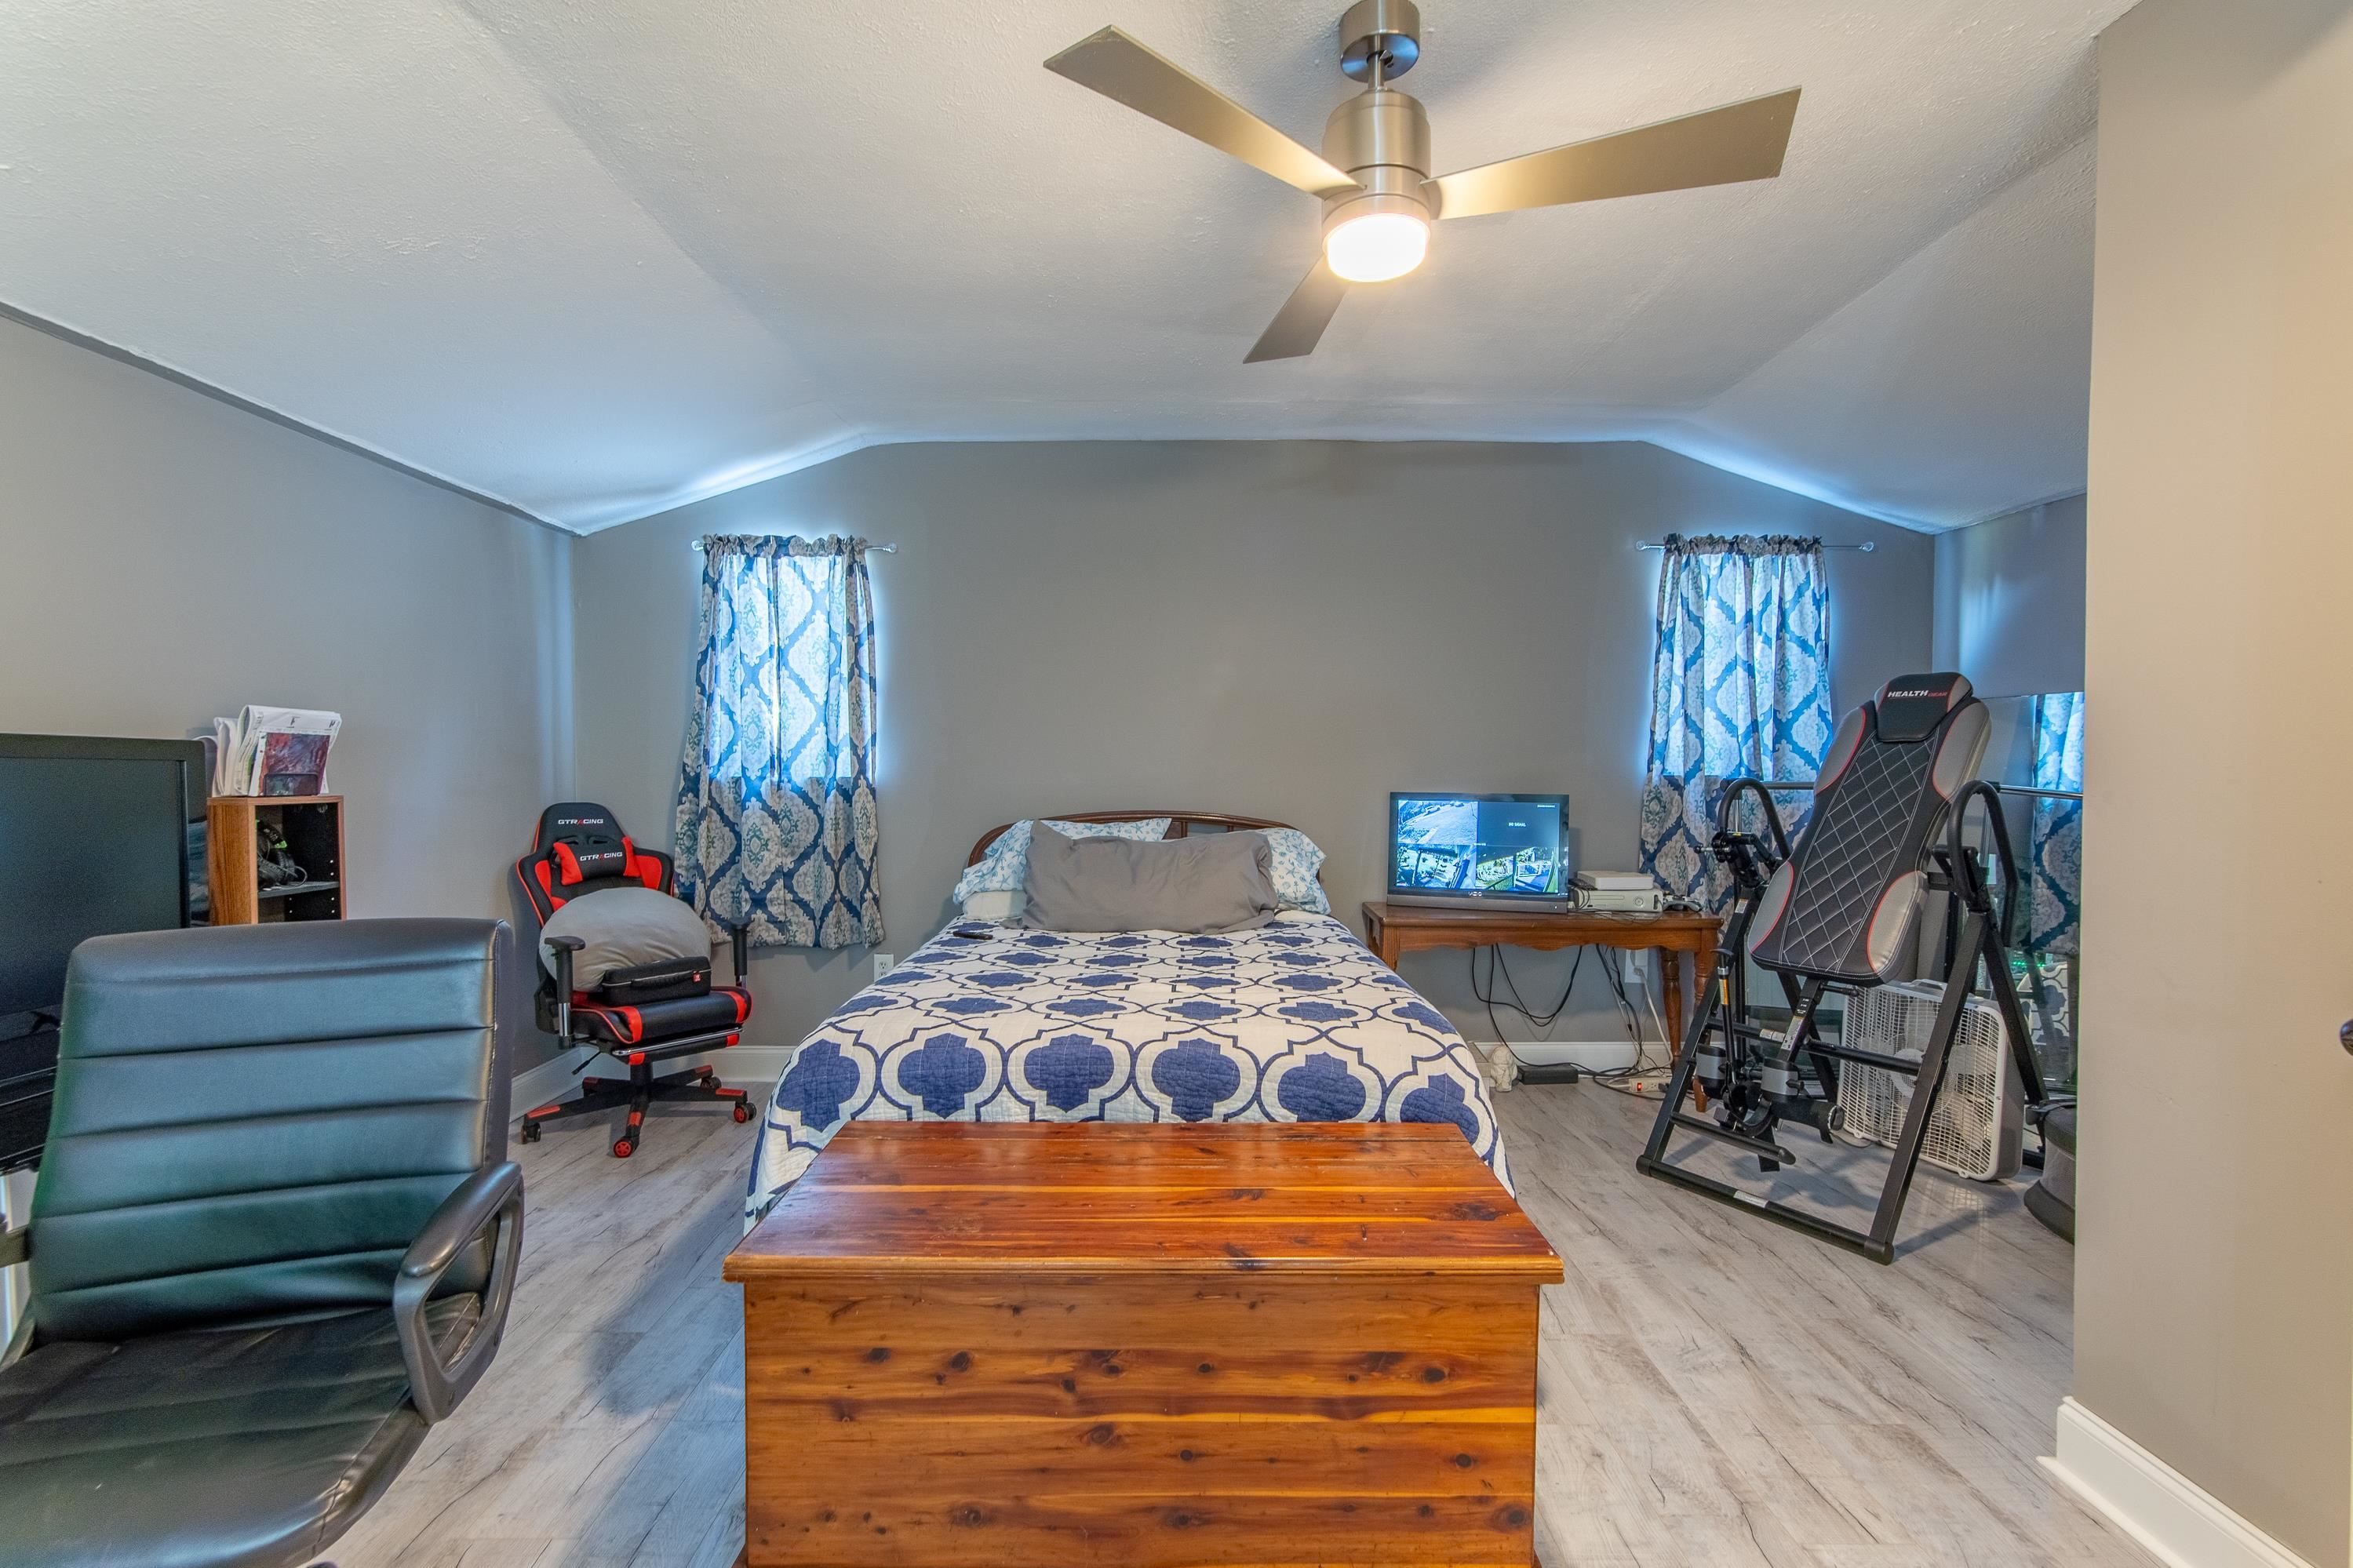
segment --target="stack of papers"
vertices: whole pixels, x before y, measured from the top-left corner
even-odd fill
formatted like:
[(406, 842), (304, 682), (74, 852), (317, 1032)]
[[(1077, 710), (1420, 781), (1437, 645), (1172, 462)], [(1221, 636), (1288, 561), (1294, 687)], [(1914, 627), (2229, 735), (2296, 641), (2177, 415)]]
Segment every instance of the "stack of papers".
[(341, 726), (340, 714), (329, 711), (248, 705), (235, 720), (214, 720), (215, 769), (211, 793), (222, 795), (313, 795), (324, 793), (324, 773), (329, 749)]

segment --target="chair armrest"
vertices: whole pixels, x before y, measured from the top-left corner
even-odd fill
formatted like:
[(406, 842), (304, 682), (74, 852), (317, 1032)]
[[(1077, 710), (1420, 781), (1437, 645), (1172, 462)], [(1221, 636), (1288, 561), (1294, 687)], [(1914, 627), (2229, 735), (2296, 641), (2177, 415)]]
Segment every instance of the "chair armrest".
[(0, 1268), (26, 1263), (29, 1260), (28, 1227), (18, 1226), (0, 1232)]
[(556, 1035), (561, 1041), (570, 1043), (570, 1006), (574, 989), (573, 955), (586, 947), (585, 940), (575, 936), (542, 937), (542, 944), (553, 955)]
[(730, 927), (731, 957), (733, 965), (733, 984), (749, 993), (748, 965), (749, 949), (749, 926)]
[[(522, 1231), (523, 1184), (520, 1166), (509, 1161), (473, 1171), (442, 1203), (406, 1252), (394, 1283), (393, 1310), (415, 1405), (429, 1425), (448, 1417), (486, 1371), (500, 1342), (512, 1299)], [(489, 1277), (483, 1288), (479, 1322), (449, 1361), (444, 1363), (427, 1329), (426, 1308), (430, 1295), (462, 1251), (495, 1221), (498, 1227)]]

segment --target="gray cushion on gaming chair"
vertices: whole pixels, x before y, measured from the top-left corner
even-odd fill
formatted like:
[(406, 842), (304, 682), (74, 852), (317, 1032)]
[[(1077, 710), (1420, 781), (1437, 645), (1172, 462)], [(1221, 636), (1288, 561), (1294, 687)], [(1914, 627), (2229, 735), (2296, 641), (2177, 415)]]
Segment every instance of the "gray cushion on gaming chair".
[[(456, 1189), (505, 1155), (509, 1037), (498, 1010), (513, 938), (498, 921), (410, 920), (221, 928), (99, 938), (78, 948), (69, 965), (51, 1128), (29, 1223), (32, 1349), (0, 1373), (0, 1567), (286, 1568), (310, 1563), (379, 1496), (425, 1435), (395, 1327), (394, 1281), (407, 1248)], [(446, 1358), (478, 1330), (491, 1249), (480, 1241), (461, 1248), (424, 1321)]]
[(555, 970), (545, 940), (564, 935), (580, 938), (586, 944), (574, 954), (572, 969), (575, 989), (591, 990), (612, 970), (636, 967), (674, 959), (708, 956), (712, 943), (702, 919), (683, 900), (653, 888), (608, 888), (572, 900), (557, 908), (543, 928), (539, 960), (552, 975)]

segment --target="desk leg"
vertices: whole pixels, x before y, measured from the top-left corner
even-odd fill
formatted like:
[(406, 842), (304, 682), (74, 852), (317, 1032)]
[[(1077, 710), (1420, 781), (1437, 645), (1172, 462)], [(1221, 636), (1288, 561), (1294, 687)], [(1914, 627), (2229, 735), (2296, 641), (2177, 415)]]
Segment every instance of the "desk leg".
[(1402, 952), (1401, 942), (1384, 922), (1373, 934), (1373, 945), (1377, 954), (1383, 963), (1394, 972), (1398, 970)]
[(1683, 1041), (1683, 997), (1679, 954), (1674, 949), (1662, 948), (1658, 950), (1664, 1005), (1664, 1018), (1670, 1053), (1670, 1070), (1679, 1056)]

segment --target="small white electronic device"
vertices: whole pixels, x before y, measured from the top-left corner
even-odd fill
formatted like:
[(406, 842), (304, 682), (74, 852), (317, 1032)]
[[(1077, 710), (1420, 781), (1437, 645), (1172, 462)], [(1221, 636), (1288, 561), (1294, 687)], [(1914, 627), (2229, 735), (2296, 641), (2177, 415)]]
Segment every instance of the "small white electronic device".
[(1579, 886), (1573, 890), (1578, 910), (1601, 912), (1660, 913), (1663, 907), (1663, 895), (1655, 886), (1643, 889), (1591, 889)]

